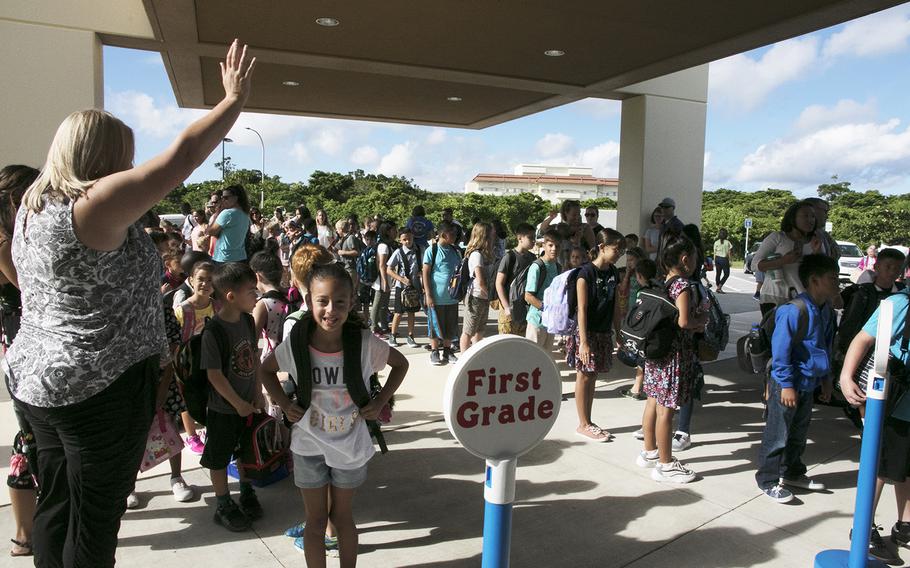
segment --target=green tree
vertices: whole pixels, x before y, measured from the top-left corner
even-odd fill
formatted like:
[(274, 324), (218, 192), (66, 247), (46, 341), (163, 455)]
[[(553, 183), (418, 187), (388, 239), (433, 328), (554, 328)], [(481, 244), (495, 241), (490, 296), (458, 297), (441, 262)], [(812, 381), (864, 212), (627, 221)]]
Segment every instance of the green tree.
[(844, 195), (852, 193), (851, 187), (851, 183), (847, 181), (838, 181), (838, 175), (833, 175), (831, 179), (832, 183), (820, 184), (817, 190), (818, 196), (832, 204), (838, 201)]
[(604, 198), (598, 198), (581, 201), (581, 206), (582, 210), (588, 207), (595, 206), (602, 210), (615, 210), (617, 207), (617, 202), (610, 198), (602, 197)]

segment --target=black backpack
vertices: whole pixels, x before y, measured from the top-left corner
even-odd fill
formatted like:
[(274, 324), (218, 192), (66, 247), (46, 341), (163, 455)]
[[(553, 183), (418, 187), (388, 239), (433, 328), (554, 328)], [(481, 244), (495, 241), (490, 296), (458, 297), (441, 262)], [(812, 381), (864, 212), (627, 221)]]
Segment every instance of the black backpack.
[(187, 298), (193, 294), (193, 289), (190, 287), (187, 278), (179, 287), (165, 293), (163, 297), (164, 306), (172, 310), (177, 306), (174, 306), (175, 296), (178, 291), (183, 290), (185, 294), (185, 298)]
[(717, 359), (720, 353), (725, 350), (729, 340), (730, 315), (724, 313), (715, 295), (699, 281), (694, 285), (698, 292), (706, 298), (710, 304), (707, 321), (704, 332), (697, 338), (699, 355), (702, 361), (713, 361)]
[[(755, 374), (767, 373), (772, 356), (772, 339), (776, 324), (776, 312), (781, 306), (787, 304), (781, 304), (765, 314), (762, 318), (756, 333), (751, 333), (740, 338), (737, 345), (737, 356), (740, 368), (747, 372)], [(797, 297), (786, 303), (797, 306), (799, 311), (797, 329), (792, 338), (792, 343), (798, 343), (804, 340), (808, 332), (809, 315), (807, 304), (803, 298)]]
[[(546, 268), (544, 261), (539, 258), (517, 273), (509, 286), (509, 300), (511, 308), (511, 318), (513, 322), (518, 322), (523, 321), (527, 318), (528, 304), (525, 299), (525, 295), (527, 284), (528, 273), (532, 265), (537, 264), (541, 273), (536, 288), (533, 293), (534, 296), (542, 300), (542, 293), (545, 280)], [(562, 271), (557, 263), (557, 273)]]
[[(201, 368), (202, 346), (203, 335), (208, 332), (213, 334), (222, 360), (221, 370), (226, 376), (230, 366), (231, 346), (227, 332), (217, 319), (213, 318), (208, 320), (202, 333), (192, 336), (188, 342), (180, 347), (175, 358), (175, 373), (189, 414), (195, 421), (202, 425), (206, 425), (207, 408), (210, 385), (208, 379), (207, 370)], [(255, 329), (255, 325), (252, 315), (243, 313), (242, 317), (247, 323), (251, 331)]]
[[(835, 350), (840, 356), (845, 355), (851, 341), (878, 307), (881, 301), (893, 293), (889, 290), (880, 292), (874, 283), (852, 284), (844, 289), (841, 294), (844, 304), (843, 313), (838, 328), (835, 343)], [(898, 284), (899, 291), (904, 287)]]
[(460, 302), (464, 299), (467, 293), (468, 287), (471, 281), (471, 275), (469, 265), (468, 255), (465, 255), (462, 259), (458, 269), (453, 275), (449, 287), (449, 294), (455, 301)]
[(674, 302), (670, 299), (667, 291), (672, 281), (662, 285), (655, 284), (639, 290), (636, 305), (630, 308), (622, 324), (620, 335), (623, 350), (641, 358), (651, 360), (661, 359), (669, 355), (678, 327), (678, 311)]
[[(342, 335), (343, 351), (343, 379), (349, 395), (358, 408), (362, 408), (372, 401), (372, 392), (364, 384), (361, 365), (362, 335), (363, 328), (351, 322), (346, 322), (343, 327)], [(289, 337), (295, 362), (296, 401), (305, 413), (310, 405), (312, 393), (312, 369), (309, 348), (309, 337), (316, 323), (308, 313), (292, 327)], [(377, 421), (367, 420), (366, 424), (371, 435), (376, 441), (382, 453), (386, 453), (388, 449), (383, 434)], [(378, 380), (375, 374), (370, 379), (371, 386), (375, 384)]]

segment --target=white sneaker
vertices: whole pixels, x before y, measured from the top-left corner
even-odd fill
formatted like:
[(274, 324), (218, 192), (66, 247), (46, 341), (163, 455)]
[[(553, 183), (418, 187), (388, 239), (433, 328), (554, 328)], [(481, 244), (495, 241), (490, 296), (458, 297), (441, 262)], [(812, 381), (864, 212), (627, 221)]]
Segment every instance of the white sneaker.
[(673, 452), (685, 450), (691, 446), (691, 440), (690, 435), (684, 432), (678, 431), (673, 435), (672, 445)]
[(659, 463), (655, 464), (654, 468), (651, 473), (652, 479), (656, 481), (678, 483), (687, 483), (693, 481), (696, 476), (695, 472), (684, 465), (674, 457), (671, 462), (665, 464)]
[(633, 435), (637, 440), (644, 440), (644, 436), (643, 429), (638, 429), (640, 430), (635, 431)]
[(659, 455), (658, 450), (647, 451), (642, 450), (636, 459), (636, 465), (643, 468), (653, 468), (659, 461)]
[(177, 502), (187, 502), (191, 500), (195, 497), (195, 492), (192, 487), (188, 486), (181, 476), (170, 478), (170, 484), (174, 497)]
[(139, 505), (139, 500), (137, 495), (135, 492), (131, 492), (128, 496), (126, 502), (126, 509), (136, 509)]

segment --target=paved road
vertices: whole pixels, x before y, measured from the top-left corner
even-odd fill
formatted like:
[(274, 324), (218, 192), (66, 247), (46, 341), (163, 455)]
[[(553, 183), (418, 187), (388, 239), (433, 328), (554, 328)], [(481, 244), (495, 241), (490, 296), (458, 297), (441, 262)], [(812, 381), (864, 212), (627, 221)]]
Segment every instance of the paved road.
[[(726, 313), (735, 314), (754, 311), (758, 311), (758, 304), (752, 297), (755, 291), (756, 284), (753, 275), (743, 273), (742, 269), (731, 269), (731, 275), (724, 287), (726, 294), (718, 294), (717, 296), (722, 307)], [(714, 284), (714, 273), (708, 273), (711, 283)]]

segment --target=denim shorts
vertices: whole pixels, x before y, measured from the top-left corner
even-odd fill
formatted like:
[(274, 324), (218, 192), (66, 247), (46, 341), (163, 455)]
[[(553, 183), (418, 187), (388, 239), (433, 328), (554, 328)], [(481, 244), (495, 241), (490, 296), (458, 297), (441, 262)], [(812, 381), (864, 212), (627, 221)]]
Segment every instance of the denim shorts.
[(323, 487), (329, 484), (335, 487), (343, 489), (353, 489), (358, 487), (367, 479), (367, 463), (356, 469), (348, 470), (329, 467), (325, 462), (325, 458), (321, 455), (313, 456), (303, 456), (293, 452), (295, 486), (302, 489), (313, 489)]

